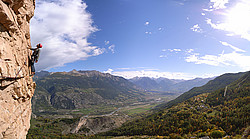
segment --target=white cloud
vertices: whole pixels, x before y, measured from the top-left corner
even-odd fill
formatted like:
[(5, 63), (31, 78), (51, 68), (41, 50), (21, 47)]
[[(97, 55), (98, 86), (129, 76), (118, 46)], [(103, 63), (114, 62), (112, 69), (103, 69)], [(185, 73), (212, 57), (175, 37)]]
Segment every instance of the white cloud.
[(195, 32), (201, 33), (202, 31), (202, 30), (198, 24), (195, 25), (191, 28), (190, 29)]
[(211, 4), (212, 3), (214, 4), (209, 8), (211, 8), (215, 10), (220, 9), (224, 9), (227, 7), (224, 5), (228, 3), (228, 0), (210, 0)]
[(113, 44), (107, 48), (113, 53), (115, 52), (115, 45)]
[(145, 25), (149, 25), (149, 22), (147, 21), (146, 20)]
[(184, 59), (188, 62), (192, 62), (196, 64), (205, 64), (215, 66), (236, 66), (242, 69), (243, 70), (249, 70), (250, 68), (250, 56), (248, 56), (238, 53), (234, 51), (235, 52), (224, 54), (224, 52), (221, 54), (217, 56), (218, 55), (209, 55), (199, 56), (199, 54), (192, 54), (185, 58), (187, 59)]
[(186, 51), (187, 53), (191, 53), (195, 50), (193, 49), (187, 49)]
[(210, 9), (203, 9), (204, 11), (209, 12), (216, 10), (228, 8), (225, 6), (228, 2), (228, 0), (210, 0), (211, 5), (212, 4), (209, 8)]
[(168, 51), (173, 52), (181, 52), (183, 50), (179, 49), (168, 49)]
[(91, 14), (86, 11), (87, 5), (81, 0), (60, 0), (51, 2), (46, 0), (38, 0), (36, 4), (35, 15), (31, 21), (31, 38), (33, 47), (38, 43), (42, 43), (44, 47), (42, 49), (40, 59), (37, 65), (37, 70), (47, 69), (62, 66), (66, 63), (73, 62), (77, 60), (84, 60), (91, 56), (96, 56), (102, 54), (103, 50), (95, 46), (91, 46), (91, 44), (87, 42), (87, 39), (90, 34), (99, 30), (91, 24), (94, 24), (91, 18)]
[(231, 47), (234, 51), (239, 52), (247, 52), (243, 50), (232, 45), (226, 42), (220, 41), (220, 42), (222, 45)]
[(104, 73), (107, 73), (112, 74), (113, 71), (114, 70), (109, 68), (106, 72), (105, 70)]
[(179, 52), (182, 50), (180, 49), (173, 49), (174, 51)]
[(106, 49), (104, 48), (97, 48), (93, 50), (93, 54), (91, 55), (96, 56), (97, 56), (104, 53)]

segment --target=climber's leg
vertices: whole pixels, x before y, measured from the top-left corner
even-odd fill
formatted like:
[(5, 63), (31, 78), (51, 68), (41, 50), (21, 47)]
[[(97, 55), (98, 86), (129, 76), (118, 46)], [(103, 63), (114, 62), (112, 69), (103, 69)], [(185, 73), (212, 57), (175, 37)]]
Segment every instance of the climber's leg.
[(34, 62), (31, 62), (31, 75), (34, 75), (35, 73), (35, 69)]

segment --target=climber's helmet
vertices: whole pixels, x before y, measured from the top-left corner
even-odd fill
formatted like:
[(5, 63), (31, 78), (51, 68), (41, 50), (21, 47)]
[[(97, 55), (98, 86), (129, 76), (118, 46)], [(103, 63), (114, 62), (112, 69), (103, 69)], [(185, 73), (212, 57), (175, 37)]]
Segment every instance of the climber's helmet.
[(37, 44), (37, 48), (42, 48), (42, 44), (38, 43), (40, 44)]

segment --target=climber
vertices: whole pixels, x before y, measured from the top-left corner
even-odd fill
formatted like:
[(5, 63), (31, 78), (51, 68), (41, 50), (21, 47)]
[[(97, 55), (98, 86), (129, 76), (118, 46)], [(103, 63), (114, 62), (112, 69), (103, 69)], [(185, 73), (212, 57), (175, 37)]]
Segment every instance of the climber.
[(32, 53), (30, 61), (31, 65), (31, 75), (34, 75), (35, 74), (35, 70), (34, 63), (37, 63), (38, 61), (39, 56), (40, 52), (40, 49), (38, 48), (42, 48), (42, 44), (38, 43), (40, 44), (35, 45), (38, 47), (36, 48), (29, 48), (34, 51), (32, 52), (34, 53)]

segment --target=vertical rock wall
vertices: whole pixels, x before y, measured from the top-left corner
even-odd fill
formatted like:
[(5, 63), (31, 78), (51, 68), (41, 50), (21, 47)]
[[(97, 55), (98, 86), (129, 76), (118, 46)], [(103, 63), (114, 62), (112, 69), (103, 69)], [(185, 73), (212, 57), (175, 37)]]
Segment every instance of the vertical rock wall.
[(30, 36), (29, 23), (34, 13), (35, 4), (35, 0), (0, 0), (0, 138), (7, 138), (11, 139), (20, 138), (25, 138), (30, 126), (31, 108), (31, 97), (33, 96), (35, 85), (32, 80), (32, 76), (29, 76), (30, 70), (28, 63), (28, 58), (31, 54), (31, 50), (27, 49), (31, 47), (30, 40)]

